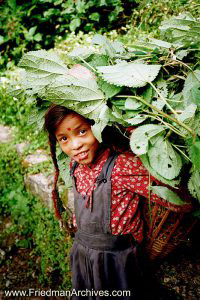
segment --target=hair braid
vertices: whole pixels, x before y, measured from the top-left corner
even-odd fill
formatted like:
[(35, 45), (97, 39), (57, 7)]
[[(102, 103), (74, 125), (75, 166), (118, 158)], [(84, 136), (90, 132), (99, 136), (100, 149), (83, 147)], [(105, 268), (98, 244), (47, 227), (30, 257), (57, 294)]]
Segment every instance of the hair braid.
[(57, 183), (59, 175), (59, 169), (56, 156), (56, 141), (54, 137), (49, 134), (49, 140), (51, 155), (52, 159), (55, 169), (54, 180), (52, 192), (52, 196), (54, 204), (54, 209), (56, 217), (60, 220), (62, 219), (61, 214), (63, 210), (62, 202), (60, 199), (57, 188)]

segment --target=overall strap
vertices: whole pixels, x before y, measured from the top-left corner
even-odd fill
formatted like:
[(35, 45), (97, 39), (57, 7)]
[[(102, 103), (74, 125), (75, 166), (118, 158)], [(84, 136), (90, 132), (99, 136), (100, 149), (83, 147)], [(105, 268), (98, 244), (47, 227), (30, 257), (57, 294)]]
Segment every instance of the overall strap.
[(112, 153), (109, 157), (104, 165), (102, 170), (100, 174), (97, 178), (97, 182), (99, 185), (102, 181), (104, 184), (103, 198), (104, 204), (104, 215), (103, 219), (104, 229), (103, 228), (104, 234), (111, 234), (110, 222), (111, 214), (111, 193), (112, 195), (111, 178), (112, 172), (114, 165), (115, 161), (117, 158), (119, 154), (115, 153)]
[(71, 170), (70, 171), (70, 176), (74, 177), (72, 176), (74, 176), (74, 172), (78, 165), (78, 161), (77, 163), (76, 160), (72, 166)]
[(96, 182), (99, 183), (103, 181), (106, 182), (111, 179), (112, 170), (116, 159), (118, 156), (118, 154), (116, 153), (114, 153), (110, 155), (104, 165), (99, 176), (97, 177)]

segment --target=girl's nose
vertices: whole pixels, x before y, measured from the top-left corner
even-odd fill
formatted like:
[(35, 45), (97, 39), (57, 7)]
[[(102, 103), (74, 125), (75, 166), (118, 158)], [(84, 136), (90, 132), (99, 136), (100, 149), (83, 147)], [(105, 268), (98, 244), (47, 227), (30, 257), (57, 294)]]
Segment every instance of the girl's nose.
[(73, 150), (76, 150), (81, 148), (82, 147), (82, 143), (80, 139), (76, 138), (74, 139), (72, 139), (71, 144)]

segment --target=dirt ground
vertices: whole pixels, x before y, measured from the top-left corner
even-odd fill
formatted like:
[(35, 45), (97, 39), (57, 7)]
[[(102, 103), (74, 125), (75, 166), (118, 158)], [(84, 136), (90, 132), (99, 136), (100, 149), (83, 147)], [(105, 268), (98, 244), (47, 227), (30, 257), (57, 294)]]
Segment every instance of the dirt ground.
[[(173, 293), (174, 297), (168, 299), (187, 300), (195, 300), (200, 299), (200, 246), (197, 238), (199, 230), (198, 228), (195, 233), (191, 237), (191, 238), (172, 254), (166, 258), (154, 268), (155, 275), (158, 281), (167, 290)], [(42, 286), (39, 282), (39, 267), (40, 263), (39, 258), (34, 256), (31, 249), (20, 249), (13, 245), (0, 254), (5, 254), (2, 260), (0, 271), (0, 299), (32, 299), (36, 300), (43, 299), (67, 299), (63, 297), (40, 297), (36, 296), (32, 297), (5, 297), (4, 290), (17, 290), (40, 289), (42, 290), (51, 288), (52, 289), (56, 289), (56, 287)], [(159, 300), (163, 300), (162, 296)], [(9, 240), (8, 243), (12, 243)]]

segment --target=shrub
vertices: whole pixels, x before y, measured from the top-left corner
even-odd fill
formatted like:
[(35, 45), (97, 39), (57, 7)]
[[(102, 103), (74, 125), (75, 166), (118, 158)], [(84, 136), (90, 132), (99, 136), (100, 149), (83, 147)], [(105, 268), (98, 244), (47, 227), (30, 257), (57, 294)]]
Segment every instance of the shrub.
[(3, 1), (0, 11), (0, 36), (1, 54), (0, 58), (1, 64), (8, 67), (14, 63), (18, 62), (22, 54), (27, 50), (36, 50), (42, 48), (48, 49), (54, 47), (55, 37), (58, 36), (66, 37), (68, 32), (80, 30), (86, 32), (100, 30), (104, 32), (108, 31), (114, 28), (118, 28), (126, 23), (129, 19), (131, 12), (136, 6), (135, 1), (107, 0), (92, 0), (88, 1), (82, 0), (78, 1), (68, 0), (34, 0), (30, 1), (18, 0)]

